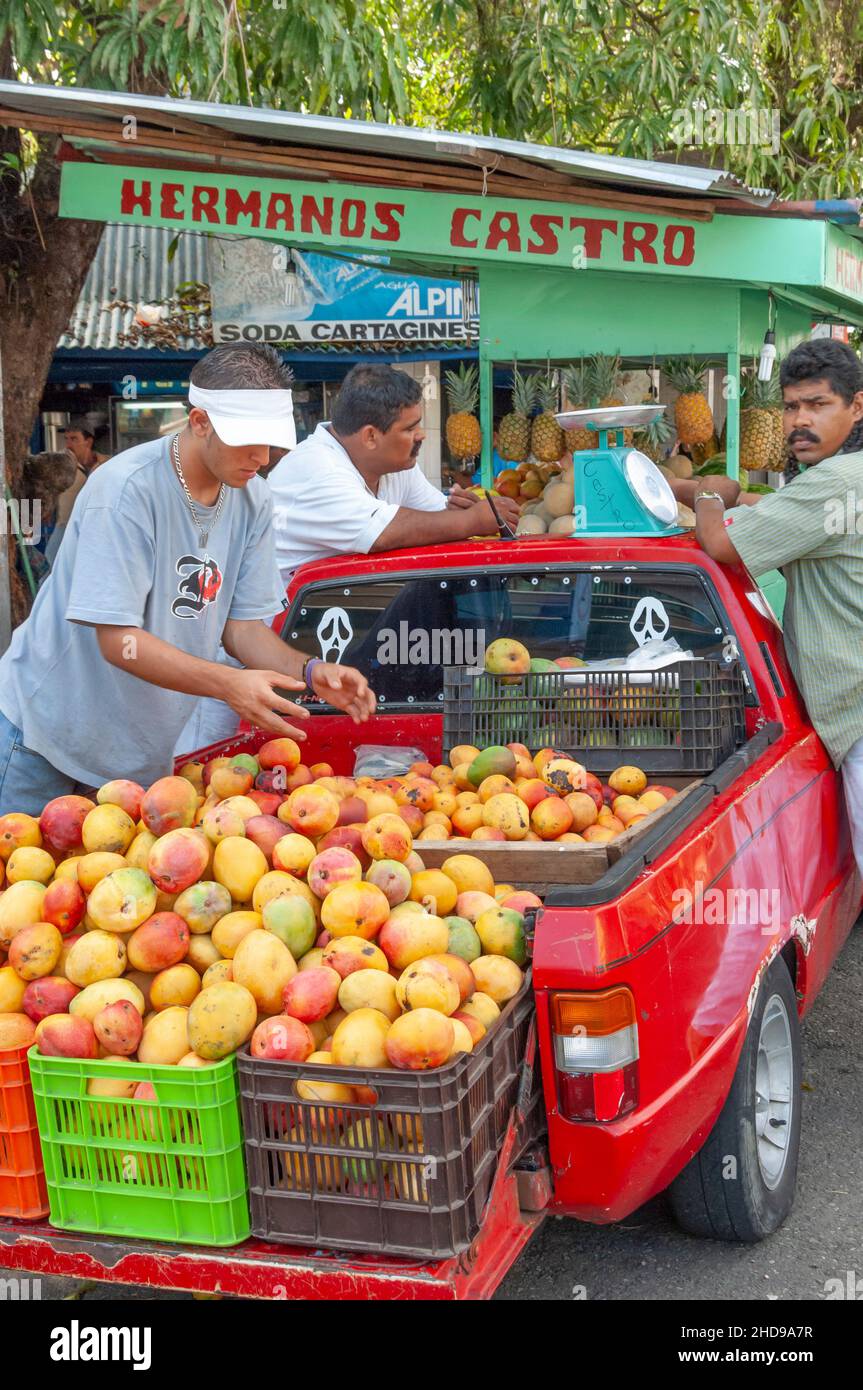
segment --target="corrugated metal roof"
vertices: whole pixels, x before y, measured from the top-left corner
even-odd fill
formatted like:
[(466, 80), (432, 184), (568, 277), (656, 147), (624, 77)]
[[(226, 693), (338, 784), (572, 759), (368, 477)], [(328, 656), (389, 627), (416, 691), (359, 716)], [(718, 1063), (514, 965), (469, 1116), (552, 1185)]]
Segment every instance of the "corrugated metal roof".
[[(69, 328), (59, 341), (58, 347), (109, 350), (137, 345), (127, 337), (141, 337), (140, 346), (157, 346), (145, 333), (136, 335), (133, 325), (134, 312), (139, 303), (151, 304), (173, 299), (177, 286), (191, 281), (207, 284), (206, 237), (188, 233), (179, 238), (174, 258), (169, 261), (167, 251), (175, 233), (165, 228), (107, 224), (90, 268)], [(184, 351), (204, 346), (201, 335), (180, 332), (172, 345)], [(119, 300), (132, 307), (121, 307)]]
[[(174, 299), (177, 286), (191, 281), (209, 285), (205, 235), (189, 232), (180, 236), (174, 258), (168, 261), (168, 249), (175, 234), (170, 229), (107, 224), (81, 293), (68, 331), (61, 336), (57, 348), (92, 351), (145, 350), (185, 351), (201, 349), (209, 344), (200, 334), (177, 333), (169, 344), (132, 325), (137, 304), (155, 304)], [(357, 344), (319, 343), (291, 344), (291, 354), (356, 355)], [(410, 343), (363, 344), (363, 353), (390, 355), (414, 354), (417, 344)], [(434, 354), (476, 356), (476, 350), (456, 339), (434, 342)], [(200, 319), (209, 328), (209, 314)]]
[(752, 188), (728, 171), (691, 165), (621, 158), (486, 136), (423, 129), (260, 108), (250, 108), (206, 102), (0, 81), (0, 103), (24, 113), (72, 117), (137, 115), (142, 119), (149, 113), (162, 124), (171, 117), (179, 123), (194, 122), (240, 136), (420, 160), (494, 166), (496, 159), (509, 156), (548, 170), (619, 185), (718, 198), (731, 197), (749, 202), (756, 207), (768, 206), (776, 196), (768, 189)]

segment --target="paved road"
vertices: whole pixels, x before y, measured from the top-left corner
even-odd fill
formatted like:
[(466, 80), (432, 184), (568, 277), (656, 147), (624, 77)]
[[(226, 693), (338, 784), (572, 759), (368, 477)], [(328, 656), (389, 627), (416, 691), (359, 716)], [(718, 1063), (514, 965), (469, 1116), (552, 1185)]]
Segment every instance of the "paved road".
[[(846, 1279), (848, 1270), (863, 1278), (863, 920), (850, 939), (804, 1029), (804, 1103), (803, 1138), (796, 1206), (782, 1230), (769, 1240), (754, 1247), (700, 1241), (680, 1233), (660, 1198), (617, 1227), (597, 1228), (566, 1220), (550, 1220), (498, 1291), (500, 1300), (570, 1300), (575, 1286), (583, 1286), (589, 1300), (672, 1300), (676, 1299), (823, 1300), (827, 1279)], [(100, 1284), (85, 1291), (84, 1300), (148, 1297), (141, 1290)], [(42, 1282), (42, 1298), (65, 1298), (78, 1287), (71, 1280), (51, 1279)], [(190, 1296), (156, 1293), (159, 1298)]]
[(863, 918), (851, 936), (803, 1029), (804, 1094), (803, 1129), (796, 1204), (789, 1219), (776, 1235), (754, 1247), (697, 1240), (680, 1232), (661, 1197), (618, 1226), (601, 1228), (559, 1219), (546, 1224), (498, 1292), (498, 1299), (569, 1299), (575, 1285), (584, 1285), (588, 1300), (734, 1299), (739, 1300), (816, 1300), (825, 1298), (825, 1282), (853, 1270), (863, 1278)]

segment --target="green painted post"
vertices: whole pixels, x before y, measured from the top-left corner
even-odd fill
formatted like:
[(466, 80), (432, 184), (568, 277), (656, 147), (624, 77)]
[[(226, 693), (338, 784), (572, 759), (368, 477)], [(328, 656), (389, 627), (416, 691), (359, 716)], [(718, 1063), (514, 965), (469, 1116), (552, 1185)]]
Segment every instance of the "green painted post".
[[(488, 346), (481, 338), (480, 343), (479, 375), (480, 381), (480, 420), (482, 436), (481, 469), (482, 487), (490, 489), (493, 485), (493, 362), (489, 354)], [(482, 299), (480, 299), (480, 314), (482, 317)], [(480, 329), (482, 332), (482, 320), (480, 320)]]
[(739, 350), (727, 353), (728, 394), (727, 399), (726, 442), (727, 476), (736, 480), (739, 478), (739, 431), (740, 355)]

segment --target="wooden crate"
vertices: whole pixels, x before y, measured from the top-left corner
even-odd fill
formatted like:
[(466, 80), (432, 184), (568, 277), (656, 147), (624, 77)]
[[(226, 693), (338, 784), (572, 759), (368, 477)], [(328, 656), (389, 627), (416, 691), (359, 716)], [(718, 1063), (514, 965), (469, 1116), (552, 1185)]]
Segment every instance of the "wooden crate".
[[(617, 862), (645, 832), (682, 803), (702, 781), (698, 779), (687, 785), (671, 800), (631, 829), (606, 843), (588, 844), (527, 841), (507, 842), (464, 839), (416, 841), (415, 847), (427, 868), (437, 868), (451, 855), (469, 852), (486, 864), (492, 873), (496, 883), (507, 883), (539, 893), (552, 885), (591, 884), (600, 879), (611, 865)], [(669, 779), (668, 785), (679, 784), (684, 778)]]

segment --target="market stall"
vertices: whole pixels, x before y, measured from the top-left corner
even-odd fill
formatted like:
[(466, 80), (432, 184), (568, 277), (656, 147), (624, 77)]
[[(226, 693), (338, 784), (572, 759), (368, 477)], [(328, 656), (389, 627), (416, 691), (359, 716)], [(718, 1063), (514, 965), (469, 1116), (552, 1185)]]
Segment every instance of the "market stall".
[[(71, 827), (43, 815), (45, 843), (73, 852), (89, 815), (87, 854), (102, 855), (118, 822), (130, 877), (109, 885), (113, 865), (87, 865), (87, 912), (98, 933), (128, 935), (134, 971), (161, 979), (141, 1050), (141, 1017), (131, 1019), (144, 1090), (126, 1091), (115, 1061), (62, 1050), (83, 1009), (68, 1010), (52, 1055), (30, 1052), (34, 1106), (18, 1129), (42, 1141), (53, 1225), (0, 1224), (6, 1262), (23, 1267), (273, 1297), (489, 1297), (548, 1208), (598, 1221), (616, 1219), (681, 1175), (727, 1099), (760, 980), (789, 962), (800, 998), (812, 999), (851, 923), (853, 867), (836, 819), (835, 775), (805, 719), (774, 625), (745, 578), (709, 561), (669, 518), (656, 527), (643, 506), (639, 526), (468, 545), (342, 564), (294, 580), (288, 626), (306, 616), (325, 580), (348, 597), (354, 583), (433, 579), (441, 592), (463, 584), (470, 603), (480, 570), (513, 592), (510, 606), (573, 635), (573, 593), (600, 597), (597, 641), (634, 631), (632, 570), (699, 591), (673, 604), (708, 646), (693, 677), (653, 682), (646, 700), (628, 668), (580, 689), (568, 672), (521, 666), (515, 678), (546, 680), (528, 707), (541, 753), (522, 744), (507, 671), (491, 663), (493, 736), (456, 738), (436, 711), (383, 711), (378, 742), (422, 751), (409, 768), (360, 783), (346, 721), (325, 712), (314, 721), (316, 761), (295, 786), (271, 780), (287, 754), (255, 735), (192, 760), (139, 797), (120, 781), (97, 808), (77, 806)], [(246, 235), (304, 251), (383, 256), (394, 269), (452, 277), (479, 288), (482, 477), (490, 483), (493, 374), (514, 364), (547, 372), (602, 353), (645, 368), (682, 354), (728, 367), (727, 471), (737, 475), (739, 369), (772, 332), (780, 352), (808, 334), (812, 320), (863, 318), (863, 262), (852, 233), (819, 217), (786, 216), (769, 194), (708, 170), (638, 164), (502, 142), (183, 102), (137, 99), (134, 149), (123, 134), (128, 97), (0, 84), (0, 121), (60, 134), (62, 216)], [(694, 873), (760, 881), (759, 835), (788, 876), (787, 898), (800, 908), (768, 944), (758, 929), (739, 951), (705, 950), (664, 915), (674, 887)], [(314, 1043), (331, 1054), (274, 1052), (281, 990), (302, 979), (285, 943), (331, 981)], [(354, 888), (353, 859), (406, 864), (425, 841), (430, 858), (371, 892), (372, 928), (352, 900), (346, 921), (361, 920), (367, 935), (345, 932), (333, 895)], [(503, 844), (475, 847), (466, 871), (435, 840), (436, 795), (457, 815), (458, 789), (469, 797), (470, 821)], [(818, 883), (787, 853), (802, 796), (833, 855)], [(417, 1038), (407, 971), (430, 953), (448, 958), (417, 996), (448, 1001), (430, 1038)], [(432, 925), (418, 956), (391, 924), (402, 888)], [(341, 987), (362, 972), (383, 977), (359, 1001), (396, 994), (391, 1011), (343, 1005)], [(94, 1018), (123, 1001), (140, 1015), (147, 1006), (114, 971), (119, 995), (83, 984)], [(477, 992), (495, 1005), (475, 1027), (461, 1056), (451, 1018)], [(509, 793), (516, 774), (568, 809), (531, 818), (535, 807)], [(489, 921), (443, 926), (463, 894), (489, 897)], [(348, 799), (364, 800), (363, 830), (323, 845)], [(168, 838), (185, 834), (194, 871), (178, 897)], [(285, 825), (296, 841), (305, 823), (315, 855), (302, 863), (276, 856)], [(654, 998), (675, 953), (675, 994), (638, 1013), (632, 989)], [(539, 614), (532, 593), (560, 575), (560, 613)], [(347, 855), (348, 877), (334, 888), (316, 861), (332, 851)], [(553, 752), (569, 711), (568, 744), (592, 755), (595, 771)], [(86, 978), (97, 943), (82, 936), (72, 970)], [(361, 1012), (379, 1014), (359, 1040), (338, 1031)], [(13, 1000), (24, 981), (17, 947), (5, 982)], [(817, 910), (831, 923), (813, 944), (802, 927)], [(738, 654), (724, 671), (712, 650), (728, 638)], [(469, 944), (469, 973), (451, 959), (461, 933)], [(574, 829), (573, 794), (594, 843)], [(547, 1125), (551, 1149), (536, 1145), (535, 1117)], [(149, 928), (161, 892), (164, 917), (182, 920)], [(294, 793), (321, 782), (305, 809)], [(39, 1183), (24, 1216), (40, 1217)], [(682, 1046), (702, 1028), (704, 1052)], [(354, 971), (357, 951), (381, 959)], [(610, 432), (614, 415), (586, 421)], [(586, 1161), (571, 1161), (574, 1131)]]

